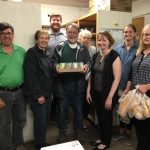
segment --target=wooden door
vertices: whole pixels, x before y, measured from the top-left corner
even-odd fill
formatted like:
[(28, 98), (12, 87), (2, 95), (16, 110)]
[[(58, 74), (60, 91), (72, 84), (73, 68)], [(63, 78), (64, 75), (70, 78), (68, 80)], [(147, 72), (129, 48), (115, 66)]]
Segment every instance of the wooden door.
[(134, 18), (133, 17), (132, 22), (135, 26), (137, 30), (137, 40), (140, 38), (141, 32), (144, 26), (144, 17), (142, 16), (143, 17)]

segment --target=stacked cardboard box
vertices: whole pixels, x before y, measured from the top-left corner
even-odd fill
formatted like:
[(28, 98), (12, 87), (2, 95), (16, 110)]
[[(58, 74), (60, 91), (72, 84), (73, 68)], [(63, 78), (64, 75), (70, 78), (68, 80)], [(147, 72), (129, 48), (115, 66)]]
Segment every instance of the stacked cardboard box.
[(90, 0), (89, 3), (89, 9), (90, 13), (96, 12), (98, 10), (105, 10), (109, 11), (110, 10), (115, 11), (130, 12), (132, 11), (132, 0)]

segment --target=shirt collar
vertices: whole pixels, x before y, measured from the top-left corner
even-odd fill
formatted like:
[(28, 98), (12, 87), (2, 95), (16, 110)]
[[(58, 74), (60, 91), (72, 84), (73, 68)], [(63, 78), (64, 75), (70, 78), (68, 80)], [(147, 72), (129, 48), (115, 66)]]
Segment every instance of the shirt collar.
[[(1, 53), (5, 53), (4, 49), (0, 43), (0, 51)], [(13, 43), (13, 51), (12, 49), (13, 52), (17, 50), (17, 48)]]

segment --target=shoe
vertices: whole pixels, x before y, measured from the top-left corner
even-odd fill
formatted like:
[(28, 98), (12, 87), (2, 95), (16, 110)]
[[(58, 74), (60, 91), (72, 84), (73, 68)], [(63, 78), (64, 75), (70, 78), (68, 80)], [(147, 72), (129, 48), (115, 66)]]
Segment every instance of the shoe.
[(85, 143), (85, 139), (84, 134), (82, 130), (75, 130), (74, 133), (75, 140), (77, 140), (83, 145)]
[(97, 147), (96, 147), (92, 150), (105, 150), (109, 148), (109, 146), (106, 146), (102, 149), (101, 149)]
[(118, 134), (118, 135), (113, 136), (112, 140), (117, 141), (121, 139), (124, 139), (126, 137), (122, 134)]
[(66, 130), (62, 129), (60, 129), (59, 132), (58, 143), (62, 143), (66, 142), (67, 138), (66, 137)]
[(99, 146), (97, 145), (101, 144), (101, 142), (91, 141), (90, 144), (92, 146)]
[(130, 135), (126, 135), (125, 140), (125, 144), (129, 146), (132, 144), (131, 140), (131, 136)]

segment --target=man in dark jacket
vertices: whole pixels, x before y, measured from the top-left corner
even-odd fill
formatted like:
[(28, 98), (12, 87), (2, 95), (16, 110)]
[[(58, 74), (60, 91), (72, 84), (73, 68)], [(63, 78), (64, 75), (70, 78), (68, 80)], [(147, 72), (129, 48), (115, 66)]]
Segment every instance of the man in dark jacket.
[[(53, 57), (54, 61), (54, 66), (57, 73), (57, 79), (55, 83), (55, 93), (58, 98), (59, 108), (59, 119), (58, 123), (59, 131), (59, 139), (58, 139), (60, 143), (66, 141), (66, 128), (67, 130), (66, 118), (68, 111), (69, 106), (72, 106), (74, 113), (73, 125), (75, 136), (75, 138), (79, 140), (81, 142), (83, 142), (82, 129), (82, 124), (83, 118), (82, 111), (84, 96), (86, 85), (85, 74), (89, 72), (91, 67), (91, 59), (88, 51), (86, 47), (77, 42), (78, 38), (79, 30), (78, 26), (76, 24), (72, 23), (73, 24), (69, 24), (66, 28), (67, 36), (68, 40), (58, 45), (55, 50), (54, 53)], [(83, 63), (83, 72), (81, 73), (60, 73), (59, 70), (59, 63), (69, 63), (72, 62), (78, 62)]]

